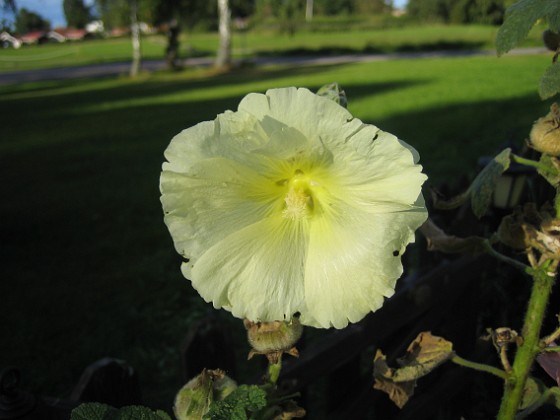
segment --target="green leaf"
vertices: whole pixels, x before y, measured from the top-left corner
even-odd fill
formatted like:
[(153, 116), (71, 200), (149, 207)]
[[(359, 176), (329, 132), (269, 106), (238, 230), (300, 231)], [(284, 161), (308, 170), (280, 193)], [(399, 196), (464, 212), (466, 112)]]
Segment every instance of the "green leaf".
[(560, 2), (553, 1), (548, 4), (546, 14), (546, 18), (550, 29), (556, 32), (560, 32)]
[(84, 403), (72, 410), (70, 420), (171, 420), (168, 414), (160, 410), (153, 411), (147, 407), (137, 406), (130, 406), (124, 407), (119, 410), (108, 405), (99, 403)]
[(506, 14), (505, 21), (499, 29), (496, 38), (496, 47), (498, 55), (502, 55), (517, 46), (527, 35), (538, 19), (545, 16), (550, 12), (552, 13), (557, 6), (553, 4), (557, 0), (520, 0), (507, 9)]
[(509, 167), (511, 160), (511, 149), (508, 148), (504, 150), (490, 161), (482, 171), (476, 177), (469, 188), (469, 194), (471, 197), (471, 203), (472, 209), (477, 218), (481, 218), (486, 212), (491, 202), (493, 193), (498, 179)]
[(117, 418), (119, 420), (171, 420), (168, 414), (160, 410), (154, 411), (146, 407), (140, 406), (128, 406), (120, 409)]
[(222, 401), (214, 402), (210, 407), (210, 409), (204, 417), (205, 419), (220, 420), (246, 420), (249, 418), (248, 414), (255, 412), (265, 407), (267, 403), (266, 398), (266, 393), (261, 387), (254, 385), (241, 385), (230, 394)]
[(485, 214), (491, 202), (493, 193), (499, 176), (509, 168), (511, 157), (511, 149), (507, 148), (491, 160), (472, 182), (467, 191), (455, 197), (448, 200), (443, 200), (432, 194), (434, 208), (440, 209), (451, 209), (456, 208), (463, 204), (470, 198), (472, 210), (479, 219)]
[(105, 404), (97, 403), (84, 403), (72, 410), (70, 420), (110, 420), (117, 419), (118, 410), (112, 407)]
[(522, 400), (519, 409), (522, 410), (535, 405), (542, 405), (542, 399), (543, 393), (546, 389), (542, 383), (538, 382), (532, 377), (528, 377), (525, 386), (523, 390)]
[(560, 388), (558, 387), (552, 387), (548, 389), (550, 403), (554, 405), (559, 409), (560, 409)]
[(545, 72), (541, 78), (539, 84), (539, 93), (542, 99), (547, 99), (557, 94), (560, 90), (560, 62), (555, 62), (545, 70)]
[(550, 155), (542, 154), (539, 162), (550, 170), (541, 169), (541, 167), (537, 168), (537, 172), (542, 176), (553, 186), (557, 188), (560, 187), (560, 168), (556, 162)]

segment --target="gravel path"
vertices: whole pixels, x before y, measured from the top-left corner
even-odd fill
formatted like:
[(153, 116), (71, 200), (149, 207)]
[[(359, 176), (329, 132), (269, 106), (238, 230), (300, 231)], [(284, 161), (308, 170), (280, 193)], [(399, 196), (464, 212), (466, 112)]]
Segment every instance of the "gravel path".
[[(443, 51), (382, 54), (357, 54), (330, 56), (264, 57), (256, 58), (252, 61), (257, 65), (264, 65), (271, 64), (301, 66), (310, 65), (344, 64), (358, 62), (395, 60), (400, 59), (418, 59), (452, 57), (484, 56), (495, 55), (494, 51), (485, 51)], [(5, 85), (48, 80), (59, 80), (115, 76), (128, 74), (130, 62), (119, 62), (84, 66), (31, 70), (0, 73), (0, 85)], [(194, 58), (183, 60), (183, 65), (191, 67), (204, 66), (209, 66), (213, 64), (213, 58)], [(161, 60), (146, 60), (141, 64), (144, 70), (153, 71), (165, 68), (165, 62)], [(507, 54), (512, 55), (518, 55), (541, 54), (547, 51), (543, 48), (524, 48), (513, 50)]]

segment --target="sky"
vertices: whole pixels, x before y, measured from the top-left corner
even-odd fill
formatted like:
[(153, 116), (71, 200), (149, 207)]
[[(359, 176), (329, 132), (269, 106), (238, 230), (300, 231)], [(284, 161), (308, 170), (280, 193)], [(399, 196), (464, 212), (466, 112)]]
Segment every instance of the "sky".
[[(25, 8), (36, 13), (37, 13), (45, 19), (51, 22), (51, 26), (53, 27), (65, 26), (66, 24), (62, 7), (62, 0), (16, 0), (17, 8)], [(406, 0), (394, 0), (395, 7), (402, 7), (406, 2)], [(84, 2), (87, 4), (92, 4), (93, 0)], [(7, 16), (1, 16), (7, 18)]]

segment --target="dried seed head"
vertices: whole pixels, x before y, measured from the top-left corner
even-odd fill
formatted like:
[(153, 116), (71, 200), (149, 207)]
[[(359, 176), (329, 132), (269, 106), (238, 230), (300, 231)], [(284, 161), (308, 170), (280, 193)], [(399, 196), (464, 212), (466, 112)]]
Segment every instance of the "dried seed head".
[(529, 145), (537, 151), (553, 156), (560, 156), (560, 111), (558, 106), (555, 102), (551, 107), (550, 112), (545, 116), (537, 120), (534, 124), (531, 131)]

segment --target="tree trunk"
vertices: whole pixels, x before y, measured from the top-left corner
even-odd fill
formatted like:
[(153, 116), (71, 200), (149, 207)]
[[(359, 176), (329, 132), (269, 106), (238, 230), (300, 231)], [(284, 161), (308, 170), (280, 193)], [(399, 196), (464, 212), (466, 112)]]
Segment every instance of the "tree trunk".
[(180, 68), (179, 61), (179, 35), (180, 29), (179, 24), (177, 19), (172, 19), (169, 23), (169, 28), (167, 32), (168, 44), (166, 50), (166, 59), (167, 67), (172, 70), (176, 70)]
[(313, 17), (313, 0), (306, 0), (306, 8), (305, 17), (306, 21), (311, 21)]
[(219, 30), (220, 42), (215, 65), (219, 68), (227, 67), (231, 65), (231, 13), (229, 5), (229, 0), (218, 0), (219, 22)]
[(137, 16), (138, 10), (138, 4), (137, 0), (132, 0), (130, 13), (131, 23), (132, 53), (132, 61), (130, 71), (130, 76), (133, 77), (137, 76), (140, 72), (142, 55), (141, 52), (141, 48), (140, 29)]

